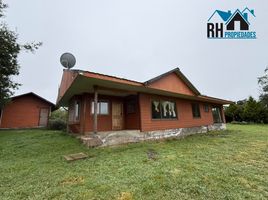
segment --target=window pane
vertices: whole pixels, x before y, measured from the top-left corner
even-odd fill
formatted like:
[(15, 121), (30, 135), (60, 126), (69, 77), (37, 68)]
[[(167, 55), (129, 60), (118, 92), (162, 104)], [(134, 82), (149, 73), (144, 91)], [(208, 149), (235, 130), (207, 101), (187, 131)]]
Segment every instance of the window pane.
[(169, 102), (169, 114), (170, 118), (177, 118), (176, 106), (175, 102)]
[(163, 101), (161, 102), (162, 114), (162, 118), (170, 119), (171, 118), (175, 118), (177, 117), (176, 112), (176, 107), (174, 102), (167, 101)]
[(75, 120), (79, 120), (80, 110), (80, 104), (77, 100), (75, 103)]
[[(92, 100), (91, 113), (94, 114), (94, 102)], [(99, 102), (97, 105), (97, 114), (99, 114)]]
[(209, 112), (209, 105), (205, 104), (204, 106), (204, 110), (205, 112)]
[(108, 110), (108, 102), (100, 102), (100, 114), (108, 114), (109, 113)]
[(175, 102), (167, 101), (152, 101), (152, 119), (170, 119), (177, 118), (177, 111)]
[(219, 107), (214, 107), (213, 109), (212, 107), (212, 112), (214, 123), (222, 123), (222, 119), (220, 109)]
[(133, 101), (131, 101), (127, 103), (127, 114), (130, 114), (135, 113), (135, 102)]
[(69, 110), (69, 122), (73, 122), (74, 120), (74, 105), (70, 105)]
[(160, 103), (159, 101), (152, 101), (152, 108), (151, 106), (152, 110), (152, 119), (161, 119), (161, 116)]
[(200, 113), (199, 104), (195, 103), (193, 103), (192, 106), (192, 113), (194, 118), (199, 118), (201, 116)]

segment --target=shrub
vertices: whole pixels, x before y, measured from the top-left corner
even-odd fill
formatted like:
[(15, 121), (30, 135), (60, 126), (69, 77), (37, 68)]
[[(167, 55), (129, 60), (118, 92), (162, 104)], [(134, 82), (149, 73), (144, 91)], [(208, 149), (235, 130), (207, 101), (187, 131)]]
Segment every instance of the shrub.
[(244, 121), (241, 122), (237, 121), (232, 121), (231, 124), (235, 124), (244, 125), (250, 124), (248, 122)]
[(49, 120), (48, 129), (55, 130), (66, 130), (66, 122), (64, 120), (58, 119), (52, 119), (54, 120)]

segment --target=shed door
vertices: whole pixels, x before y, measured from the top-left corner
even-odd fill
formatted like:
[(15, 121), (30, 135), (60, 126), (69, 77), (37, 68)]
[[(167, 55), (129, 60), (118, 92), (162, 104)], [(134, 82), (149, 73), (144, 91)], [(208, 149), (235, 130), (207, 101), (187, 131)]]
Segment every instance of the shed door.
[(49, 110), (48, 108), (41, 108), (40, 111), (39, 126), (41, 126), (46, 127), (48, 122)]
[(117, 102), (113, 102), (112, 105), (112, 129), (115, 130), (122, 130), (123, 128), (123, 103)]

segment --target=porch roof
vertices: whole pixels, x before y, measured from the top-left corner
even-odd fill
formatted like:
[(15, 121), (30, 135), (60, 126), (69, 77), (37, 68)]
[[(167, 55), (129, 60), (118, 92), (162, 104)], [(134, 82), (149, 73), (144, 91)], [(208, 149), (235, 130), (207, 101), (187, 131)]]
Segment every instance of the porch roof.
[(233, 102), (228, 100), (220, 99), (212, 97), (201, 95), (195, 95), (195, 96), (177, 93), (172, 92), (159, 89), (152, 88), (143, 83), (129, 80), (106, 75), (88, 72), (82, 71), (77, 71), (77, 75), (74, 79), (71, 84), (62, 96), (59, 96), (57, 106), (67, 106), (70, 99), (75, 95), (86, 93), (94, 93), (94, 86), (98, 86), (98, 93), (103, 95), (122, 96), (122, 97), (135, 94), (142, 93), (152, 94), (179, 98), (184, 99), (193, 100), (218, 104), (232, 104)]

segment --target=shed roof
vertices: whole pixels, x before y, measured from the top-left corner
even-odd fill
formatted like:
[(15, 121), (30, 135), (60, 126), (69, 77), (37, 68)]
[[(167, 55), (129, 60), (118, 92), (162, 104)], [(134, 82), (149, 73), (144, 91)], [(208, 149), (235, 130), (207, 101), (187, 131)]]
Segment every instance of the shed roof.
[(33, 96), (45, 102), (50, 105), (52, 110), (56, 110), (56, 108), (55, 104), (42, 97), (38, 95), (33, 92), (30, 92), (26, 93), (19, 95), (11, 97), (11, 101), (12, 100), (26, 96), (32, 95)]

